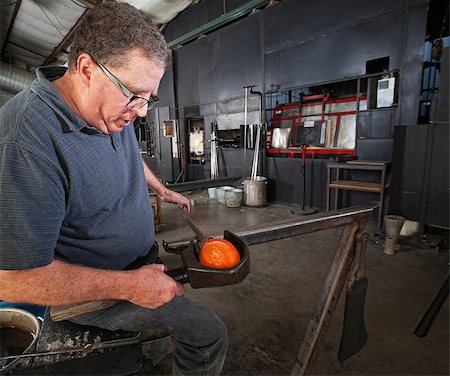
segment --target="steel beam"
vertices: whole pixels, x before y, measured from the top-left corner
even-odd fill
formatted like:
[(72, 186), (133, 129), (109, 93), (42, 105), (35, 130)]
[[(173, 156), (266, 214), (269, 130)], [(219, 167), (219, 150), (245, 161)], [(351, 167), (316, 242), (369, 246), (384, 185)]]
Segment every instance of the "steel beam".
[[(368, 221), (373, 210), (379, 206), (379, 202), (373, 202), (369, 204), (360, 205), (328, 212), (319, 213), (307, 216), (305, 219), (295, 220), (290, 219), (277, 222), (273, 222), (269, 225), (265, 224), (248, 228), (246, 230), (233, 233), (248, 245), (252, 245), (301, 235), (333, 228), (344, 226), (352, 223)], [(188, 246), (192, 238), (188, 239), (182, 239), (171, 242), (162, 242), (166, 251), (177, 253), (181, 251)], [(222, 237), (223, 233), (211, 235), (213, 237)]]
[(244, 241), (248, 245), (250, 245), (292, 237), (342, 226), (357, 222), (364, 222), (368, 220), (373, 210), (380, 205), (377, 201), (367, 205), (361, 205), (329, 212), (324, 212), (307, 216), (307, 218), (296, 221), (283, 221), (272, 223), (269, 225), (252, 228), (236, 233), (236, 235)]
[(249, 13), (255, 9), (265, 5), (270, 2), (267, 0), (251, 0), (245, 4), (233, 10), (222, 15), (215, 19), (210, 21), (203, 25), (179, 37), (168, 43), (169, 47), (173, 49), (178, 47), (195, 39), (201, 35), (211, 32)]

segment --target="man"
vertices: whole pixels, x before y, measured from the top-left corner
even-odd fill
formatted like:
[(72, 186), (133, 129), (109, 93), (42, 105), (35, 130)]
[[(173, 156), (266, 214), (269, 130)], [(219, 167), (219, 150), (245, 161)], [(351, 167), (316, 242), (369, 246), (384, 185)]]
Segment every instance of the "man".
[(183, 196), (164, 187), (142, 161), (133, 129), (129, 125), (138, 116), (146, 116), (147, 111), (157, 100), (157, 90), (171, 55), (163, 36), (145, 15), (128, 4), (108, 1), (90, 11), (77, 30), (69, 56), (69, 67), (46, 67), (37, 69), (37, 79), (30, 88), (18, 94), (0, 110), (0, 300), (54, 306), (109, 299), (124, 301), (110, 308), (76, 317), (73, 322), (115, 330), (141, 331), (157, 327), (174, 327), (177, 343), (173, 373), (178, 374), (220, 374), (228, 344), (225, 325), (213, 312), (183, 296), (183, 286), (164, 273), (164, 266), (159, 264), (154, 238), (153, 219), (147, 188), (152, 188), (163, 200), (174, 203), (189, 211), (189, 201)]

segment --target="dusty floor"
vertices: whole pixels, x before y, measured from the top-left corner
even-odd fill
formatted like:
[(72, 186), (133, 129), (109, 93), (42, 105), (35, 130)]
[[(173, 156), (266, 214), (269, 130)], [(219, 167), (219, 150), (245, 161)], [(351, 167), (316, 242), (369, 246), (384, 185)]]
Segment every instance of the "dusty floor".
[[(222, 375), (286, 375), (290, 373), (327, 273), (342, 229), (337, 228), (293, 238), (250, 246), (251, 271), (246, 280), (237, 285), (218, 288), (200, 289), (186, 288), (186, 295), (202, 302), (210, 307), (221, 317), (228, 327), (230, 340), (228, 355)], [(448, 251), (437, 251), (432, 248), (417, 248), (403, 246), (394, 256), (384, 255), (382, 243), (376, 235), (376, 224), (369, 222), (367, 227), (370, 237), (367, 252), (367, 275), (369, 283), (366, 298), (365, 319), (369, 337), (367, 343), (361, 351), (343, 363), (338, 362), (337, 357), (342, 327), (345, 290), (344, 291), (309, 373), (324, 375), (449, 375), (449, 324), (448, 299), (444, 304), (426, 337), (420, 338), (412, 333), (420, 317), (442, 284), (448, 272)], [(292, 216), (289, 206), (271, 205), (264, 208), (230, 208), (211, 201), (207, 206), (204, 192), (189, 197), (196, 199), (198, 204), (192, 208), (191, 217), (206, 234), (220, 233), (225, 229), (238, 232), (246, 227)], [(164, 230), (156, 235), (158, 240), (172, 241), (195, 236), (172, 205), (164, 204), (162, 210)], [(165, 253), (162, 249), (162, 257), (171, 267), (181, 263), (178, 255)]]

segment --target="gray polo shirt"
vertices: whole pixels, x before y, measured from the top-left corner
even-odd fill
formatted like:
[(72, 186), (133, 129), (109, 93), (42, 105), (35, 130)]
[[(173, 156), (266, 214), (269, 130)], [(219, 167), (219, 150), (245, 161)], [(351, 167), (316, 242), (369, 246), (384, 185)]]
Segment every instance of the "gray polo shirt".
[(109, 269), (123, 269), (137, 258), (146, 254), (154, 243), (153, 216), (146, 184), (140, 152), (132, 125), (126, 126), (123, 131), (109, 136), (98, 131), (77, 117), (64, 101), (50, 81), (64, 74), (65, 67), (48, 67), (37, 69), (37, 78), (29, 88), (15, 96), (0, 111), (0, 269), (16, 270), (33, 268), (47, 265), (55, 258), (76, 264)]

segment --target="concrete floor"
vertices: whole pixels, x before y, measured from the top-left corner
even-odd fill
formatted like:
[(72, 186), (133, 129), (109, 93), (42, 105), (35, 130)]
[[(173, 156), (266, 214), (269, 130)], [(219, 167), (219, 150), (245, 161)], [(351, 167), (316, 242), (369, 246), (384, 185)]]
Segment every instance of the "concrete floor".
[[(241, 284), (217, 288), (193, 289), (186, 285), (186, 295), (207, 305), (215, 311), (227, 325), (230, 339), (228, 356), (223, 369), (223, 375), (286, 375), (290, 373), (327, 273), (342, 229), (337, 228), (302, 236), (250, 246), (251, 272)], [(339, 363), (337, 358), (342, 328), (345, 290), (342, 295), (309, 373), (319, 375), (449, 375), (449, 324), (448, 299), (439, 313), (426, 337), (420, 338), (412, 333), (420, 317), (440, 287), (448, 273), (448, 251), (437, 251), (431, 248), (402, 247), (393, 257), (383, 253), (383, 244), (376, 235), (376, 222), (369, 222), (366, 229), (371, 234), (367, 251), (367, 277), (369, 282), (366, 299), (365, 318), (369, 339), (361, 351), (343, 363)], [(213, 201), (208, 201), (204, 192), (189, 196), (198, 203), (192, 208), (191, 217), (206, 234), (217, 234), (225, 230), (240, 231), (249, 226), (295, 216), (290, 213), (290, 207), (276, 204), (261, 208), (228, 208)], [(156, 235), (160, 243), (164, 240), (169, 242), (195, 236), (172, 205), (163, 204), (163, 231)], [(181, 263), (180, 256), (161, 251), (161, 256), (171, 268)]]

